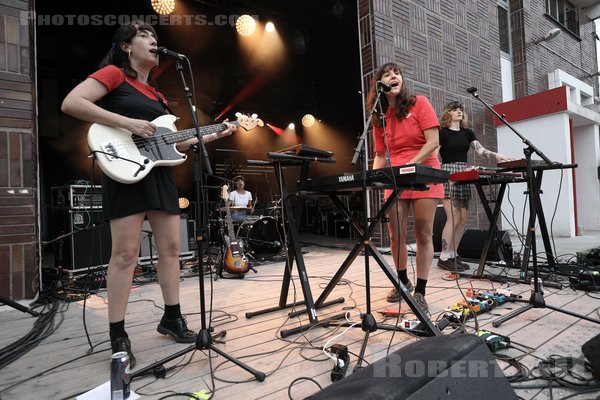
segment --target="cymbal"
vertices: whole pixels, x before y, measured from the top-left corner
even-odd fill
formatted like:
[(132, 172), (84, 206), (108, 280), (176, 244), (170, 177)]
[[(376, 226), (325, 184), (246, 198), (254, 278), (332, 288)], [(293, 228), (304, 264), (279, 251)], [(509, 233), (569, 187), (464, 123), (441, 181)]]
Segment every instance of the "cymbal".
[(266, 209), (268, 210), (281, 209), (281, 206), (275, 206), (271, 207), (267, 207)]

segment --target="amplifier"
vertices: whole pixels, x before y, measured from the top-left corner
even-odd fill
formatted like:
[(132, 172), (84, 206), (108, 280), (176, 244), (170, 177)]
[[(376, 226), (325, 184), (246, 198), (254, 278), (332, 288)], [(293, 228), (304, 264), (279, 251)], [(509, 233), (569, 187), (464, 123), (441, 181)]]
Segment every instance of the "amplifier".
[(52, 187), (52, 206), (56, 209), (68, 209), (72, 210), (91, 209), (102, 209), (102, 200), (101, 185), (62, 185), (64, 186)]

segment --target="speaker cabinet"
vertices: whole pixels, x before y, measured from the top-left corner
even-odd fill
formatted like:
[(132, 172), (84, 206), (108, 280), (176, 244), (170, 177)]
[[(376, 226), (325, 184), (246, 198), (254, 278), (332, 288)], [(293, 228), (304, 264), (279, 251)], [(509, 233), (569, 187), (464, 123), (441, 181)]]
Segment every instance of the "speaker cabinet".
[(56, 209), (53, 214), (54, 238), (65, 236), (54, 243), (55, 265), (74, 271), (79, 270), (85, 270), (89, 267), (107, 265), (110, 259), (111, 243), (110, 228), (108, 222), (104, 222), (102, 218), (102, 211), (93, 209), (70, 210), (64, 209)]
[(485, 398), (504, 399), (516, 399), (517, 397), (485, 343), (475, 335), (453, 334), (428, 338), (408, 345), (391, 354), (329, 386), (309, 398), (318, 400), (333, 399), (377, 399), (381, 400), (422, 399), (427, 400), (434, 399), (457, 400)]
[[(482, 257), (483, 247), (487, 238), (488, 232), (487, 230), (466, 230), (459, 245), (457, 250), (459, 255), (464, 258), (479, 259)], [(513, 253), (512, 244), (508, 232), (504, 231), (500, 231), (498, 234), (498, 240), (492, 242), (491, 241), (487, 259), (490, 260), (498, 261), (502, 260), (508, 263), (512, 260)]]
[[(195, 229), (189, 232), (189, 226), (191, 222), (192, 228), (194, 227), (194, 221), (187, 221), (187, 215), (183, 214), (180, 217), (180, 257), (191, 255), (190, 243), (194, 249), (195, 247), (195, 241), (192, 241)], [(142, 230), (142, 236), (140, 248), (140, 258), (147, 258), (149, 261), (151, 253), (153, 260), (157, 258), (156, 246), (151, 226), (148, 220), (144, 220)], [(189, 237), (191, 233), (192, 238)]]

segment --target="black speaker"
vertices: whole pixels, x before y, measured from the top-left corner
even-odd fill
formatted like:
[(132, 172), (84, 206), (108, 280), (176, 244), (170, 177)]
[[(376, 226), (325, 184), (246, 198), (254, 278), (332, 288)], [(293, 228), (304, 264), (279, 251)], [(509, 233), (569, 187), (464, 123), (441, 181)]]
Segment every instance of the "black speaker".
[(518, 398), (486, 345), (479, 337), (473, 335), (453, 334), (428, 338), (408, 345), (391, 354), (327, 387), (309, 398), (318, 400), (327, 399), (378, 399), (382, 400), (419, 399), (437, 399), (458, 400), (480, 398), (492, 398), (505, 400)]
[(89, 209), (73, 210), (61, 209), (55, 211), (53, 217), (54, 234), (55, 238), (64, 237), (54, 242), (54, 252), (56, 265), (73, 271), (87, 268), (91, 266), (99, 266), (108, 264), (111, 251), (111, 240), (109, 223), (102, 220), (102, 211), (97, 209)]
[(585, 356), (590, 364), (592, 368), (593, 373), (596, 378), (600, 379), (600, 336), (599, 334), (582, 345), (582, 352)]
[[(463, 258), (480, 259), (482, 255), (484, 244), (487, 238), (488, 232), (487, 230), (475, 230), (471, 229), (465, 231), (457, 250), (458, 254)], [(498, 240), (491, 241), (487, 259), (490, 260), (498, 261), (502, 260), (508, 263), (512, 260), (513, 253), (512, 244), (510, 237), (507, 231), (500, 231), (498, 234)], [(502, 250), (504, 250), (507, 259), (506, 260)]]
[(444, 227), (446, 223), (446, 216), (445, 211), (443, 206), (441, 204), (437, 206), (434, 219), (433, 232), (433, 240), (434, 252), (442, 252), (442, 232)]

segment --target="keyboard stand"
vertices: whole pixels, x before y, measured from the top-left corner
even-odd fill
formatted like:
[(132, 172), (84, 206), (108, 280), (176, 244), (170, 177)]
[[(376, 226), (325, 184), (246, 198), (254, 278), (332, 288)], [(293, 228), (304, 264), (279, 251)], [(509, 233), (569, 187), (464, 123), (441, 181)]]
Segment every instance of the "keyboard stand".
[[(316, 310), (300, 245), (299, 231), (295, 221), (299, 221), (302, 211), (302, 205), (296, 204), (295, 215), (290, 202), (290, 196), (287, 190), (283, 173), (283, 165), (300, 165), (296, 161), (276, 161), (270, 162), (249, 160), (248, 165), (272, 165), (274, 169), (281, 193), (280, 193), (283, 204), (284, 219), (283, 223), (286, 224), (287, 247), (286, 260), (279, 303), (277, 306), (244, 314), (247, 318), (302, 305), (306, 306), (304, 310), (308, 315), (310, 325), (343, 318), (344, 314), (339, 315), (319, 321)], [(304, 300), (297, 302), (287, 303), (293, 268), (295, 260)], [(280, 332), (282, 338), (301, 331), (307, 330), (308, 326), (304, 325), (288, 330), (284, 330)], [(339, 298), (326, 303), (322, 302), (318, 308), (345, 302), (345, 298)], [(308, 173), (308, 164), (307, 160), (301, 160), (301, 177)]]
[[(489, 202), (483, 190), (483, 184), (480, 182), (475, 182), (474, 184), (486, 214), (490, 223), (480, 259), (478, 268), (473, 275), (474, 278), (484, 278), (484, 271), (486, 264), (491, 243), (493, 241), (497, 243), (501, 243), (501, 239), (499, 236), (499, 231), (497, 226), (497, 222), (501, 211), (501, 206), (508, 182), (503, 182), (499, 183), (500, 187), (494, 200), (490, 201)], [(508, 267), (512, 262), (512, 257), (507, 254), (504, 246), (499, 246)], [(493, 211), (491, 208), (490, 204), (491, 202), (495, 203)], [(491, 182), (490, 182), (490, 184), (496, 184)]]
[[(420, 321), (425, 334), (429, 336), (434, 336), (441, 335), (440, 330), (434, 325), (420, 305), (418, 304), (410, 293), (400, 281), (395, 270), (386, 261), (370, 239), (378, 225), (386, 214), (389, 209), (397, 203), (400, 192), (406, 189), (406, 187), (400, 187), (388, 198), (376, 215), (365, 229), (356, 218), (353, 218), (350, 212), (340, 199), (336, 192), (326, 192), (336, 206), (345, 216), (351, 222), (353, 227), (360, 237), (356, 244), (315, 303), (315, 308), (319, 308), (329, 304), (324, 302), (337, 285), (342, 277), (356, 258), (365, 247), (369, 245), (369, 252), (381, 268), (390, 281), (399, 291), (404, 300)], [(399, 329), (395, 327), (379, 326), (381, 328)]]

